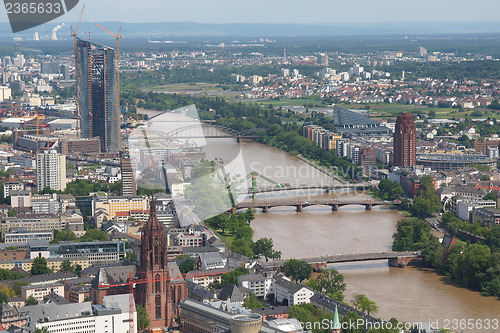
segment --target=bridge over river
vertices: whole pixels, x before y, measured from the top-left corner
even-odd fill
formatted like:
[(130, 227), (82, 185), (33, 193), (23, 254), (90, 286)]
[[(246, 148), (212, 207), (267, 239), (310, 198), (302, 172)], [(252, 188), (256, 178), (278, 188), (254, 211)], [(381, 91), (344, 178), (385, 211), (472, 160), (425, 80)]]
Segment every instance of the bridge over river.
[(263, 212), (266, 213), (273, 207), (295, 207), (297, 212), (301, 212), (304, 208), (312, 206), (330, 206), (333, 211), (337, 211), (341, 206), (352, 205), (360, 205), (365, 206), (365, 210), (372, 210), (373, 206), (384, 205), (400, 204), (400, 201), (375, 201), (371, 200), (355, 201), (322, 200), (308, 201), (303, 202), (299, 201), (285, 201), (274, 202), (252, 203), (241, 203), (231, 209), (231, 212), (234, 213), (240, 209), (246, 209), (250, 208), (255, 209), (262, 209)]
[[(315, 270), (318, 271), (323, 268), (327, 268), (327, 264), (333, 263), (367, 261), (389, 259), (389, 265), (393, 267), (404, 267), (413, 260), (423, 258), (421, 251), (411, 252), (404, 252), (406, 251), (397, 252), (389, 251), (391, 252), (369, 253), (352, 254), (304, 258), (299, 259), (312, 265)], [(285, 260), (276, 260), (262, 263), (262, 266), (266, 268), (280, 268), (285, 262)]]

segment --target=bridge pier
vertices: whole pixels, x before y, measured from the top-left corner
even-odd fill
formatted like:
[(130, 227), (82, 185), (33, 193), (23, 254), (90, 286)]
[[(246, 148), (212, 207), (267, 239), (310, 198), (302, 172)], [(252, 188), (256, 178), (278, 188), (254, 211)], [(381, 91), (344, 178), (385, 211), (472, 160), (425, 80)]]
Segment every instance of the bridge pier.
[(269, 208), (266, 204), (263, 208), (263, 213), (268, 213), (269, 209)]
[(396, 258), (392, 258), (388, 260), (389, 265), (390, 267), (394, 267), (405, 268), (411, 261), (416, 260), (421, 258), (415, 257), (398, 257)]
[(332, 207), (332, 211), (338, 211), (339, 207), (337, 203), (333, 203), (331, 207)]
[(239, 135), (237, 138), (237, 143), (240, 143), (241, 142), (241, 138)]
[(300, 204), (296, 206), (296, 212), (302, 212), (303, 208), (301, 204)]
[(313, 271), (316, 272), (321, 272), (321, 270), (326, 269), (327, 269), (327, 263), (325, 262), (321, 262), (323, 263), (312, 263), (311, 266), (313, 267)]
[(370, 203), (369, 203), (365, 205), (365, 209), (368, 211), (371, 211), (373, 207), (374, 206)]

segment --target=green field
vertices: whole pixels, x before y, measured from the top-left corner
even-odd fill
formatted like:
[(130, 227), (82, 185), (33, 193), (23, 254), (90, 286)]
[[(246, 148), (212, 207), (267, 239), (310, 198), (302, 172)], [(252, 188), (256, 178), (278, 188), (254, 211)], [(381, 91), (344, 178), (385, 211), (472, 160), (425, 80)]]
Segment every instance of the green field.
[(290, 107), (298, 106), (302, 106), (306, 104), (318, 105), (322, 107), (326, 107), (326, 105), (322, 105), (321, 103), (322, 101), (317, 99), (311, 98), (298, 98), (296, 99), (288, 99), (272, 100), (254, 101), (250, 101), (248, 102), (253, 102), (257, 104), (270, 105), (272, 105), (276, 107), (282, 106), (283, 107), (289, 106)]
[(194, 84), (186, 83), (177, 83), (175, 84), (170, 84), (152, 87), (153, 88), (144, 89), (145, 91), (149, 91), (171, 93), (187, 93), (209, 91), (223, 91), (222, 87), (216, 84), (204, 83), (192, 83)]

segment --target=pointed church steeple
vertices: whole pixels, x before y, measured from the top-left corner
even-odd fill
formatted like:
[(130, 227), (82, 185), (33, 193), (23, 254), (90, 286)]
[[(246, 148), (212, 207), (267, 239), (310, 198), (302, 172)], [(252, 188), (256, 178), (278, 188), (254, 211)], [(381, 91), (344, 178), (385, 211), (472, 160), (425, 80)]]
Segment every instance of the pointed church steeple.
[(141, 269), (146, 270), (153, 270), (162, 269), (167, 267), (167, 245), (165, 232), (163, 224), (158, 219), (156, 213), (156, 204), (153, 192), (150, 204), (150, 215), (148, 220), (144, 226), (142, 231), (141, 242)]
[(333, 322), (332, 333), (340, 333), (341, 331), (341, 326), (338, 313), (338, 308), (336, 304), (335, 309)]

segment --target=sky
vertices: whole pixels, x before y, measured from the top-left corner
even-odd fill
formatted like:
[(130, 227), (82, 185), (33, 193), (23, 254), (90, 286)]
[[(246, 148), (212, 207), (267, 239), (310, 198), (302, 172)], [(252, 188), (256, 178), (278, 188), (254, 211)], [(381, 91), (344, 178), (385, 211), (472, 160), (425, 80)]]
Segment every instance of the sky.
[[(83, 21), (95, 22), (116, 21), (133, 23), (152, 22), (181, 22), (218, 23), (283, 23), (306, 24), (334, 24), (368, 22), (380, 23), (385, 22), (423, 22), (428, 21), (437, 22), (441, 21), (454, 22), (499, 22), (500, 0), (339, 0), (197, 0), (196, 0), (81, 0), (75, 8), (54, 22), (77, 22), (83, 5), (86, 5)], [(7, 22), (6, 10), (0, 10), (0, 21)]]

